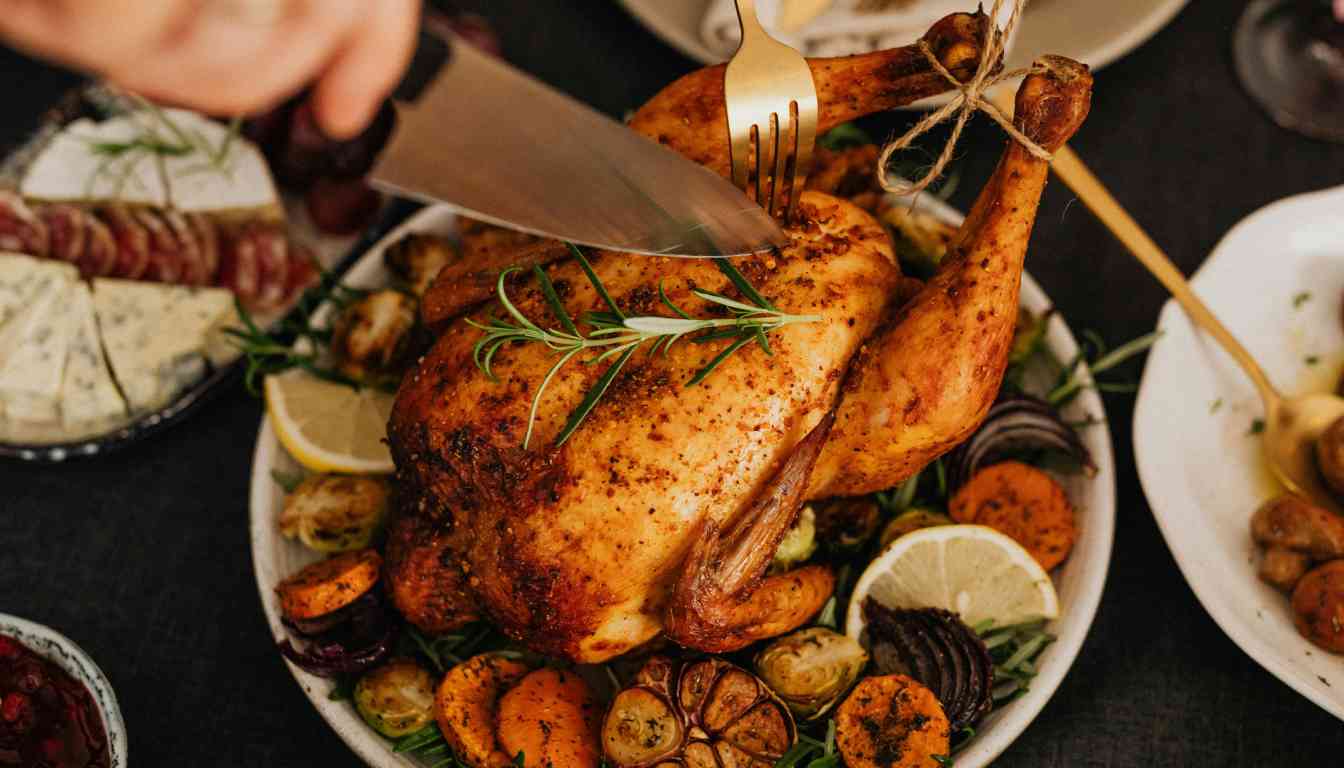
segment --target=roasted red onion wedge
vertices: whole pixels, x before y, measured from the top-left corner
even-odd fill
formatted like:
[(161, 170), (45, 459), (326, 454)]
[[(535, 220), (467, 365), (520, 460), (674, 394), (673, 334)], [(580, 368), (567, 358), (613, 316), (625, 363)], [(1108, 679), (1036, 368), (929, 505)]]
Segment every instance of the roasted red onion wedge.
[(947, 456), (949, 490), (954, 492), (971, 479), (980, 468), (1031, 451), (1051, 451), (1071, 457), (1090, 474), (1097, 470), (1088, 450), (1073, 427), (1066, 423), (1055, 409), (1045, 400), (1025, 394), (1009, 394), (1001, 397), (991, 408), (981, 427), (967, 440)]
[(994, 670), (993, 663), (983, 640), (953, 613), (940, 609), (890, 609), (869, 598), (863, 604), (866, 643), (871, 648), (874, 664), (881, 674), (903, 674), (921, 682), (935, 694), (943, 706), (954, 732), (972, 726), (989, 712), (993, 703), (992, 695)]

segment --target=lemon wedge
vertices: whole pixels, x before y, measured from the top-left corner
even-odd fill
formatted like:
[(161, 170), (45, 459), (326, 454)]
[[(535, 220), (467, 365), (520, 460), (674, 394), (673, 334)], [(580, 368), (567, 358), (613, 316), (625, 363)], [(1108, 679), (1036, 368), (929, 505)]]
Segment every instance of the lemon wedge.
[(389, 474), (395, 470), (385, 439), (386, 428), (394, 400), (394, 394), (371, 388), (354, 389), (345, 385), (324, 380), (300, 369), (266, 377), (264, 388), (268, 418), (280, 442), (295, 460), (310, 471), (349, 474)]
[(1023, 547), (1010, 538), (988, 527), (973, 525), (946, 525), (921, 529), (901, 536), (870, 563), (855, 585), (848, 610), (846, 632), (858, 639), (864, 624), (861, 605), (869, 597), (890, 608), (942, 608), (959, 614), (965, 624), (973, 626), (990, 619), (998, 627), (1040, 618), (1053, 619), (1059, 614), (1058, 597), (1048, 574)]

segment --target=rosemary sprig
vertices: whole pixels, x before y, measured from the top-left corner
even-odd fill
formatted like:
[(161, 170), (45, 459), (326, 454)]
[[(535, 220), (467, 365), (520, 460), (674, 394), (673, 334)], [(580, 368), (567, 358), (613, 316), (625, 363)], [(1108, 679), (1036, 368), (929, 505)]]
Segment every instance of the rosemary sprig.
[(534, 392), (522, 447), (529, 447), (541, 398), (556, 373), (579, 354), (590, 350), (596, 354), (584, 363), (595, 364), (611, 361), (577, 407), (569, 415), (554, 444), (563, 445), (588, 416), (634, 353), (648, 343), (648, 353), (667, 353), (674, 343), (689, 336), (693, 342), (730, 338), (734, 340), (694, 374), (685, 386), (697, 385), (742, 346), (757, 340), (768, 355), (771, 351), (764, 335), (787, 325), (819, 321), (820, 316), (787, 314), (770, 303), (727, 260), (716, 260), (720, 268), (751, 304), (693, 286), (690, 292), (698, 298), (727, 309), (727, 317), (695, 318), (671, 301), (660, 282), (659, 298), (676, 316), (628, 316), (615, 302), (580, 249), (570, 244), (573, 255), (609, 311), (589, 312), (577, 319), (568, 314), (544, 269), (532, 268), (543, 298), (560, 326), (545, 329), (524, 315), (507, 295), (506, 280), (520, 268), (505, 269), (497, 279), (497, 298), (508, 317), (496, 317), (482, 323), (467, 318), (467, 322), (485, 333), (472, 349), (475, 363), (492, 381), (497, 380), (492, 367), (495, 355), (502, 347), (515, 343), (540, 343), (559, 355)]
[[(1146, 351), (1161, 337), (1162, 331), (1156, 331), (1131, 340), (1108, 352), (1104, 340), (1095, 331), (1084, 331), (1085, 343), (1084, 348), (1061, 372), (1055, 386), (1046, 396), (1046, 400), (1056, 407), (1062, 406), (1073, 400), (1082, 390), (1089, 386), (1078, 373), (1081, 365), (1088, 357), (1087, 351), (1088, 345), (1095, 349), (1096, 358), (1089, 362), (1089, 369), (1094, 378), (1118, 366), (1125, 361)], [(1130, 383), (1112, 383), (1095, 381), (1090, 385), (1103, 392), (1134, 392), (1137, 386)]]
[(462, 764), (457, 760), (436, 724), (431, 723), (418, 731), (395, 741), (393, 745), (393, 753), (413, 755), (430, 768), (461, 768)]

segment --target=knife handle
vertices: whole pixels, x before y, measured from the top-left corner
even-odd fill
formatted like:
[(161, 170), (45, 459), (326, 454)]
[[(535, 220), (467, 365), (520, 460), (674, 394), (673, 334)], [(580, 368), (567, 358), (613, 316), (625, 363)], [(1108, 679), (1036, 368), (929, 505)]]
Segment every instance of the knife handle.
[(442, 69), (452, 58), (452, 41), (423, 27), (419, 30), (419, 37), (416, 48), (406, 73), (392, 94), (393, 100), (414, 103), (427, 86), (435, 80)]

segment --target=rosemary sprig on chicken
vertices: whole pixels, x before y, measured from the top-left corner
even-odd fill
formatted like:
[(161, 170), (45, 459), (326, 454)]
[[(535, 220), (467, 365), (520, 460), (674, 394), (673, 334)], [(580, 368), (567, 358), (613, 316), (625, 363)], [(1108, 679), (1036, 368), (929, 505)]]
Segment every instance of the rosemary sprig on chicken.
[[(733, 342), (690, 377), (686, 386), (696, 385), (743, 345), (757, 341), (768, 355), (771, 351), (765, 334), (791, 324), (818, 322), (820, 315), (795, 315), (782, 312), (756, 291), (741, 273), (725, 260), (716, 260), (722, 272), (754, 304), (748, 304), (715, 292), (693, 287), (689, 290), (697, 298), (728, 309), (728, 317), (694, 318), (673, 302), (659, 283), (659, 298), (676, 316), (627, 316), (614, 301), (582, 252), (571, 244), (573, 254), (609, 311), (589, 312), (576, 319), (565, 310), (550, 278), (540, 266), (531, 267), (543, 296), (562, 328), (543, 328), (524, 315), (510, 299), (504, 286), (509, 275), (522, 269), (514, 266), (500, 273), (496, 289), (498, 300), (511, 319), (493, 318), (483, 324), (467, 318), (466, 323), (485, 332), (473, 348), (474, 362), (486, 376), (495, 381), (491, 365), (495, 354), (502, 346), (513, 343), (541, 343), (560, 355), (543, 378), (533, 397), (522, 447), (528, 447), (541, 397), (556, 372), (580, 353), (590, 349), (598, 353), (585, 363), (594, 364), (615, 359), (570, 415), (555, 444), (562, 445), (579, 426), (635, 351), (649, 342), (648, 353), (666, 352), (676, 342), (695, 333), (692, 344), (732, 338)], [(578, 328), (581, 323), (591, 328), (586, 334)]]

